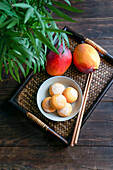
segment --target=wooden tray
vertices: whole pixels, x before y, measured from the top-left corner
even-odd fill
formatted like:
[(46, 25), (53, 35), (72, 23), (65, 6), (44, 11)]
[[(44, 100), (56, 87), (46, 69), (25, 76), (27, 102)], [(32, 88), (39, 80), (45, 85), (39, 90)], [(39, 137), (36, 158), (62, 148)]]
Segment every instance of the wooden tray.
[[(52, 129), (53, 133), (54, 134), (63, 141), (68, 145), (70, 142), (74, 128), (77, 116), (73, 118), (70, 120), (63, 122), (57, 122), (51, 121), (42, 115), (39, 110), (37, 106), (36, 98), (37, 92), (40, 86), (44, 81), (50, 77), (46, 72), (47, 71), (41, 71), (41, 73), (37, 72), (34, 76), (33, 71), (30, 75), (18, 90), (11, 99), (10, 102), (20, 110), (25, 113), (30, 112), (36, 116)], [(100, 64), (99, 69), (94, 72), (93, 78), (90, 89), (88, 99), (86, 105), (85, 111), (82, 124), (83, 125), (90, 115), (99, 102), (112, 84), (113, 82), (113, 62), (108, 60), (108, 61), (103, 57)], [(72, 64), (69, 69), (65, 72), (64, 76), (70, 77), (78, 83), (82, 90), (83, 91), (84, 91), (86, 79), (87, 79), (87, 74), (82, 73), (77, 70), (73, 64)], [(78, 43), (82, 43), (80, 38), (79, 40), (78, 36), (76, 39), (75, 33), (74, 31), (67, 27), (65, 27), (65, 30), (70, 32), (74, 35), (69, 37), (70, 45), (70, 49), (72, 53)]]

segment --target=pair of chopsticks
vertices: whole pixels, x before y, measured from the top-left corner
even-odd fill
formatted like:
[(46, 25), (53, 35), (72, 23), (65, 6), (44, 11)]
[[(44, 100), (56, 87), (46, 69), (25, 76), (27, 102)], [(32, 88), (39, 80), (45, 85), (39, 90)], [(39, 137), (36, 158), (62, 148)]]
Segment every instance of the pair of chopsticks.
[(90, 87), (93, 75), (93, 71), (92, 73), (89, 73), (86, 84), (83, 97), (83, 102), (80, 110), (78, 114), (77, 120), (75, 126), (73, 135), (72, 140), (70, 146), (74, 146), (74, 144), (77, 144), (78, 139), (80, 131), (81, 126), (84, 113), (85, 109), (85, 107), (87, 100), (88, 94)]

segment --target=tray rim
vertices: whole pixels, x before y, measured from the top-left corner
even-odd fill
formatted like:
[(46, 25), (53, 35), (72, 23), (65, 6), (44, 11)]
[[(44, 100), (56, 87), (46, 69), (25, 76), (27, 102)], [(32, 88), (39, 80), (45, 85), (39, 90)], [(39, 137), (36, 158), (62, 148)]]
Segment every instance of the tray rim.
[[(99, 103), (102, 98), (103, 98), (105, 94), (111, 86), (113, 83), (113, 74), (112, 77), (110, 81), (108, 83), (104, 88), (103, 90), (97, 98), (97, 99), (93, 105), (87, 110), (87, 115), (86, 113), (83, 117), (82, 126), (80, 127), (84, 127), (83, 126), (87, 120), (90, 116), (91, 114)], [(29, 81), (33, 76), (34, 75), (33, 71), (32, 71), (25, 81), (20, 86), (14, 94), (9, 101), (9, 102), (22, 112), (24, 113), (28, 112), (26, 110), (21, 108), (15, 101), (16, 96), (17, 96)], [(67, 141), (67, 146), (69, 145), (71, 141), (72, 135), (71, 136), (68, 140), (65, 139), (57, 133), (58, 134), (60, 138), (58, 138), (62, 140), (61, 141), (63, 141), (64, 145), (65, 144), (63, 140), (66, 140)], [(68, 31), (72, 33), (74, 33), (74, 31), (68, 27), (66, 26), (64, 26), (63, 30)], [(106, 60), (106, 57), (105, 59), (109, 64), (109, 60)], [(56, 133), (54, 130), (52, 131)]]

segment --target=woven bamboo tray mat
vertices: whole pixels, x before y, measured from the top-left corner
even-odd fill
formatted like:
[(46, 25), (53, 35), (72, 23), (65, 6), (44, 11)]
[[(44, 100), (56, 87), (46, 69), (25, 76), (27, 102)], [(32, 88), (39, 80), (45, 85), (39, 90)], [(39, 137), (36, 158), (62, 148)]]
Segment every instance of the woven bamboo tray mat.
[[(68, 140), (70, 137), (74, 128), (75, 123), (76, 119), (77, 116), (73, 118), (70, 120), (62, 122), (55, 122), (48, 119), (41, 114), (37, 106), (36, 98), (37, 92), (41, 84), (50, 77), (46, 72), (47, 71), (41, 71), (41, 73), (38, 73), (38, 72), (30, 78), (30, 79), (21, 91), (16, 97), (16, 100), (17, 104), (27, 111), (31, 112), (44, 122), (52, 129), (61, 136), (65, 139)], [(101, 62), (99, 68), (99, 69), (94, 72), (93, 78), (90, 89), (84, 115), (86, 115), (88, 111), (93, 105), (107, 85), (113, 77), (113, 66), (109, 63), (103, 59), (101, 57)], [(77, 70), (73, 64), (72, 64), (68, 70), (67, 70), (63, 76), (65, 76), (69, 77), (77, 82), (83, 91), (84, 91), (87, 74), (81, 73)], [(69, 37), (70, 45), (70, 49), (73, 54), (73, 52), (74, 50), (77, 44), (78, 44), (76, 40), (71, 37)]]

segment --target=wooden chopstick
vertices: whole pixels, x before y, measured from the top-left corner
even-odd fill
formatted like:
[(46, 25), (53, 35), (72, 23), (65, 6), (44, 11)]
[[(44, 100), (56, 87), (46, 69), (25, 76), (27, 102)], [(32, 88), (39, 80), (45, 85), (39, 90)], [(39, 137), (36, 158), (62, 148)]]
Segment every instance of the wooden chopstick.
[(89, 90), (93, 75), (93, 71), (92, 73), (89, 73), (86, 84), (83, 97), (83, 101), (82, 106), (78, 114), (77, 120), (75, 126), (73, 135), (72, 140), (70, 146), (74, 146), (74, 144), (77, 144), (78, 138), (80, 131), (80, 129), (82, 121), (85, 108), (86, 103)]

